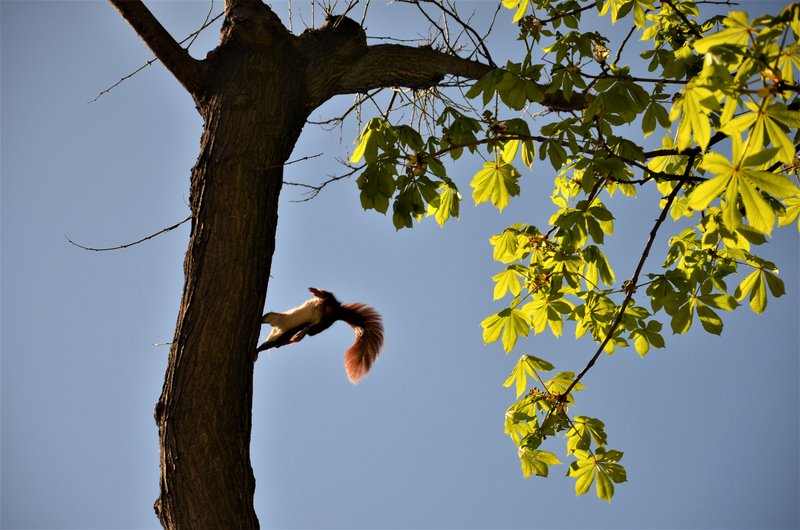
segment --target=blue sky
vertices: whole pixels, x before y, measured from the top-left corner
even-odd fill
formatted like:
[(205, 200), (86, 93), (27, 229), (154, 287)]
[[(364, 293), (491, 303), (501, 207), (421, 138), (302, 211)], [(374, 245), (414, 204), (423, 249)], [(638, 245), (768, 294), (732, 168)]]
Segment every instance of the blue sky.
[[(380, 311), (386, 323), (386, 347), (369, 376), (355, 388), (346, 380), (341, 358), (353, 337), (345, 325), (260, 358), (255, 367), (252, 456), (257, 483), (256, 507), (264, 528), (797, 528), (799, 521), (798, 233), (793, 229), (777, 232), (765, 255), (780, 265), (788, 296), (771, 302), (764, 316), (754, 316), (746, 307), (727, 317), (722, 338), (696, 333), (667, 339), (667, 350), (653, 350), (641, 360), (631, 348), (601, 359), (587, 377), (575, 412), (605, 420), (611, 447), (624, 451), (629, 478), (609, 506), (591, 494), (577, 499), (564, 465), (553, 469), (551, 479), (522, 479), (514, 445), (502, 433), (503, 413), (515, 396), (501, 385), (522, 352), (550, 359), (564, 369), (579, 370), (594, 351), (591, 342), (541, 336), (523, 340), (509, 357), (497, 345), (483, 346), (479, 322), (493, 311), (491, 276), (501, 269), (492, 260), (488, 238), (513, 222), (545, 223), (549, 215), (550, 171), (525, 175), (522, 194), (503, 212), (463, 202), (461, 219), (441, 229), (431, 220), (397, 233), (388, 218), (362, 210), (353, 180), (331, 184), (314, 201), (300, 202), (301, 189), (284, 188), (267, 308), (282, 310), (306, 300), (308, 285), (332, 290), (344, 301), (364, 301)], [(2, 458), (2, 528), (158, 528), (152, 505), (158, 493), (158, 446), (152, 412), (163, 382), (168, 347), (152, 345), (171, 340), (180, 298), (188, 226), (127, 250), (108, 253), (87, 253), (66, 243), (64, 235), (91, 246), (108, 246), (138, 239), (187, 216), (188, 176), (198, 152), (201, 122), (187, 93), (156, 63), (90, 105), (87, 100), (151, 58), (147, 49), (111, 7), (103, 2), (18, 2), (0, 1), (1, 234)], [(287, 167), (286, 180), (316, 183), (341, 170), (335, 159), (350, 151), (356, 130), (352, 123), (340, 131), (307, 126), (293, 156), (326, 155)], [(659, 206), (646, 200), (621, 204), (612, 243), (618, 279), (630, 274)], [(426, 25), (408, 6), (373, 3), (367, 21), (369, 36), (426, 33)], [(202, 23), (208, 2), (148, 3), (172, 34), (181, 39)], [(514, 29), (505, 13), (499, 21), (495, 61), (504, 62)], [(468, 198), (467, 183), (478, 167), (465, 162), (451, 169)], [(314, 118), (333, 117), (353, 100), (342, 96), (319, 111)], [(215, 44), (213, 27), (191, 49), (200, 57)], [(781, 4), (745, 1), (742, 8), (754, 11)], [(493, 2), (473, 3), (479, 22)], [(665, 248), (662, 240), (649, 265), (656, 268)], [(308, 4), (293, 2), (309, 23)], [(562, 443), (549, 447), (563, 457)], [(273, 6), (283, 17), (286, 2)], [(294, 32), (303, 28), (296, 13)]]

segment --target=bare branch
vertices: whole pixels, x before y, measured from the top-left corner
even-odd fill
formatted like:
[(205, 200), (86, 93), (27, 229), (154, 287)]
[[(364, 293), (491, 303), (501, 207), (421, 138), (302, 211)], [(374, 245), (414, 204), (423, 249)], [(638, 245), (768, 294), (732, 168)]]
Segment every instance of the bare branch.
[(315, 198), (327, 185), (342, 179), (350, 177), (360, 170), (365, 169), (366, 163), (359, 166), (352, 166), (340, 160), (341, 163), (351, 168), (348, 172), (338, 175), (333, 176), (329, 175), (327, 180), (318, 185), (313, 185), (288, 181), (284, 183), (287, 185), (301, 187), (309, 189), (304, 193), (305, 197), (291, 202), (306, 202)]
[(153, 15), (141, 0), (108, 0), (125, 19), (159, 59), (184, 87), (192, 94), (197, 93), (204, 82), (205, 75), (203, 63), (191, 57), (186, 49), (182, 48)]
[(391, 37), (392, 36), (369, 36), (368, 34), (367, 39), (384, 41), (388, 41), (400, 43), (404, 42), (415, 43), (419, 44), (427, 42), (428, 40), (420, 37), (411, 39), (411, 38), (407, 39)]
[[(415, 4), (418, 8), (426, 17), (430, 22), (430, 18), (421, 7), (420, 3), (427, 3), (435, 5), (444, 15), (448, 15), (460, 25), (465, 31), (475, 47), (475, 51), (480, 51), (481, 54), (491, 66), (495, 67), (495, 64), (484, 41), (488, 35), (482, 36), (473, 28), (469, 21), (464, 21), (459, 15), (454, 6), (450, 9), (443, 1), (433, 0), (399, 0), (401, 1)], [(495, 15), (500, 8), (499, 3)], [(449, 42), (445, 44), (449, 47)]]
[(616, 54), (613, 64), (618, 64), (621, 58), (622, 52), (636, 28), (634, 24), (630, 29), (621, 44)]
[[(187, 51), (191, 47), (198, 35), (204, 30), (224, 15), (224, 11), (214, 17), (210, 18), (211, 9), (213, 9), (214, 2), (212, 0), (210, 10), (206, 17), (206, 19), (199, 29), (189, 35), (179, 42), (180, 46), (189, 41), (191, 41), (186, 46)], [(112, 85), (98, 93), (96, 97), (88, 102), (89, 103), (95, 102), (101, 97), (109, 92), (121, 84), (158, 60), (158, 59), (154, 57), (129, 74), (124, 76)]]
[(153, 57), (144, 64), (135, 70), (119, 79), (119, 80), (112, 85), (98, 93), (93, 99), (86, 103), (93, 103), (100, 99), (104, 95), (108, 93), (114, 89), (128, 79), (132, 77), (152, 64), (158, 61), (158, 58)]
[(340, 80), (336, 89), (337, 94), (364, 92), (375, 88), (391, 86), (401, 86), (411, 88), (427, 88), (436, 84), (448, 74), (473, 79), (479, 79), (492, 70), (491, 66), (434, 50), (429, 47), (420, 47), (416, 48), (394, 44), (381, 44), (368, 47), (367, 53), (353, 64)]
[[(357, 101), (341, 114), (335, 117), (324, 120), (314, 121), (316, 120), (307, 120), (307, 123), (314, 125), (320, 125), (326, 130), (332, 130), (343, 123), (345, 119), (349, 114), (358, 109), (364, 100), (360, 99)], [(380, 87), (371, 94), (367, 92), (366, 97), (370, 97), (384, 89)], [(330, 128), (324, 127), (330, 125)]]
[(85, 246), (77, 243), (71, 239), (66, 234), (64, 237), (69, 243), (84, 250), (97, 252), (118, 250), (130, 247), (136, 245), (170, 231), (175, 229), (190, 220), (193, 217), (190, 215), (182, 221), (136, 241), (112, 247), (102, 247), (98, 248)]
[(209, 9), (207, 13), (204, 21), (201, 25), (200, 29), (194, 32), (188, 37), (182, 41), (178, 43), (182, 45), (188, 39), (190, 39), (188, 44), (186, 45), (185, 49), (189, 49), (194, 43), (202, 30), (206, 27), (212, 22), (224, 14), (224, 12), (220, 14), (212, 20), (211, 17), (215, 5), (214, 0), (210, 0)]
[(296, 163), (312, 159), (317, 158), (323, 155), (323, 153), (316, 153), (318, 154), (305, 156), (304, 157), (288, 161), (283, 164), (283, 167)]

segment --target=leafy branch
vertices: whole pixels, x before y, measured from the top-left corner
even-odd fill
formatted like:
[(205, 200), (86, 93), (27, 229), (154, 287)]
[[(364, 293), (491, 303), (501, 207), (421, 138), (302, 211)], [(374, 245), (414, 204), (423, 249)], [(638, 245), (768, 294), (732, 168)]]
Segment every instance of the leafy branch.
[[(563, 403), (571, 391), (594, 365), (622, 322), (626, 309), (633, 299), (640, 276), (657, 234), (684, 182), (679, 181), (667, 197), (660, 214), (651, 230), (645, 246), (632, 277), (627, 283), (626, 295), (621, 304), (615, 317), (606, 334), (605, 339), (601, 342), (596, 351), (589, 361), (570, 384), (559, 399)], [(691, 155), (684, 177), (687, 177), (694, 162), (694, 155)]]
[[(511, 296), (511, 301), (481, 322), (484, 343), (499, 342), (508, 354), (521, 338), (547, 331), (559, 337), (566, 321), (573, 321), (576, 339), (590, 335), (593, 353), (577, 374), (563, 370), (548, 381), (541, 373), (556, 369), (549, 361), (523, 354), (504, 385), (516, 385), (517, 401), (506, 410), (505, 431), (516, 444), (524, 476), (547, 475), (550, 466), (560, 463), (554, 454), (539, 448), (545, 439), (560, 433), (567, 437), (567, 454), (576, 459), (568, 466), (579, 496), (595, 484), (599, 498), (611, 501), (615, 484), (626, 481), (621, 452), (607, 448), (606, 428), (599, 419), (568, 415), (575, 393), (602, 353), (632, 345), (640, 356), (665, 345), (662, 319), (678, 334), (687, 333), (696, 320), (706, 332), (719, 335), (724, 327), (719, 311), (733, 311), (747, 298), (754, 313), (764, 312), (769, 294), (780, 297), (785, 290), (775, 265), (753, 253), (775, 227), (793, 224), (800, 218), (800, 189), (796, 174), (800, 105), (792, 100), (800, 67), (800, 6), (793, 4), (780, 14), (752, 19), (743, 11), (702, 20), (696, 3), (647, 0), (608, 0), (555, 4), (545, 0), (503, 0), (503, 7), (513, 11), (525, 47), (520, 60), (488, 72), (462, 94), (466, 102), (446, 101), (440, 85), (432, 103), (397, 95), (415, 110), (408, 124), (392, 122), (388, 111), (364, 124), (349, 162), (361, 192), (362, 207), (388, 213), (399, 230), (430, 215), (441, 225), (459, 216), (462, 184), (452, 177), (445, 162), (470, 154), (478, 166), (469, 185), (474, 204), (491, 203), (501, 212), (521, 192), (522, 166), (537, 174), (556, 171), (551, 199), (554, 208), (546, 229), (519, 223), (490, 238), (494, 259), (505, 267), (492, 277), (495, 301)], [(615, 217), (604, 195), (634, 197), (651, 183), (664, 199), (630, 278), (618, 284), (604, 248), (606, 238), (613, 236)], [(581, 32), (581, 16), (595, 6), (613, 21), (632, 19), (613, 63), (607, 61), (614, 44), (594, 30)], [(669, 215), (674, 220), (700, 219), (670, 238), (662, 270), (644, 276), (644, 268)], [(651, 74), (638, 76), (634, 67), (618, 65), (622, 49), (636, 32), (653, 46), (640, 55)], [(643, 146), (642, 136), (662, 132), (661, 147)], [(650, 308), (636, 305), (636, 291), (646, 288)], [(545, 57), (538, 64), (532, 55), (539, 45)], [(727, 287), (732, 275), (739, 282), (733, 291)], [(528, 390), (529, 376), (537, 383)]]

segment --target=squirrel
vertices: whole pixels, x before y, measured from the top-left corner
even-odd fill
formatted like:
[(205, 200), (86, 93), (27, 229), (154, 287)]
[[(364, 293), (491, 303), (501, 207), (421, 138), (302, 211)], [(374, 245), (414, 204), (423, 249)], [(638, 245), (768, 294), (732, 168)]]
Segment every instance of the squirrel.
[(272, 329), (267, 339), (256, 349), (256, 360), (259, 352), (298, 342), (308, 335), (315, 335), (325, 330), (338, 320), (342, 320), (355, 331), (355, 341), (345, 354), (344, 362), (349, 381), (355, 384), (367, 373), (378, 356), (383, 345), (384, 331), (380, 315), (372, 308), (361, 303), (341, 304), (331, 292), (313, 288), (308, 288), (314, 297), (297, 307), (283, 313), (269, 312), (263, 316), (262, 323), (270, 324)]

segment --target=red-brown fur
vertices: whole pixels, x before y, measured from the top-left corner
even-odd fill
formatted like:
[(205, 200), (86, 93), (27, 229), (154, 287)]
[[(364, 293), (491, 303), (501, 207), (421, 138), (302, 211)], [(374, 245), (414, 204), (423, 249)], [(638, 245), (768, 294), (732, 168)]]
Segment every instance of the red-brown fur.
[(355, 384), (367, 373), (378, 356), (383, 345), (384, 337), (384, 331), (380, 315), (372, 308), (360, 303), (342, 304), (340, 318), (354, 329), (356, 340), (345, 354), (344, 363), (350, 381)]

